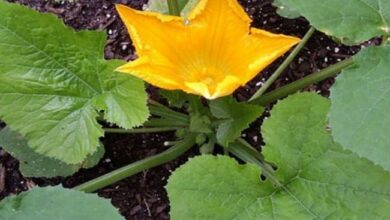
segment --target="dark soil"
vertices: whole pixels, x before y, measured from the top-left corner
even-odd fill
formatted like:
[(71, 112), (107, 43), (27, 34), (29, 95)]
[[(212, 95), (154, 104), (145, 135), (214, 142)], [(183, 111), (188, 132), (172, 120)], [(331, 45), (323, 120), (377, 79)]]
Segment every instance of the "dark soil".
[[(106, 154), (99, 164), (94, 168), (80, 171), (71, 177), (47, 179), (43, 178), (24, 178), (18, 170), (18, 162), (0, 148), (0, 200), (6, 196), (24, 191), (36, 185), (43, 186), (61, 184), (67, 187), (72, 187), (130, 163), (162, 151), (167, 148), (163, 146), (163, 141), (172, 141), (175, 137), (171, 132), (161, 134), (135, 135), (108, 135), (103, 139), (106, 149)], [(114, 10), (114, 3), (122, 3), (140, 10), (147, 0), (79, 0), (74, 3), (55, 3), (51, 0), (8, 0), (12, 2), (17, 2), (28, 6), (39, 11), (53, 13), (63, 19), (65, 23), (76, 29), (96, 29), (105, 30), (108, 35), (107, 45), (105, 51), (105, 58), (110, 59), (115, 58), (129, 60), (135, 59), (134, 50), (126, 31)], [(98, 195), (111, 199), (113, 203), (127, 219), (169, 219), (169, 205), (164, 186), (172, 170), (185, 162), (187, 158), (197, 154), (199, 150), (195, 148), (185, 155), (169, 163), (131, 177), (98, 191)], [(295, 60), (280, 78), (274, 84), (271, 90), (289, 83), (346, 58), (358, 52), (361, 46), (347, 47), (336, 43), (321, 33), (316, 33)], [(302, 37), (309, 28), (308, 22), (301, 18), (292, 20), (280, 17), (276, 14), (275, 9), (271, 4), (272, 0), (240, 0), (241, 3), (254, 21), (253, 26), (271, 31), (275, 33), (282, 33)], [(238, 90), (234, 95), (240, 100), (245, 100), (258, 89), (281, 62), (281, 58), (251, 81), (247, 86)], [(261, 138), (258, 130), (260, 121), (251, 126), (243, 135), (249, 142), (255, 146), (259, 147), (261, 143)], [(334, 79), (329, 79), (306, 89), (327, 96)], [(155, 88), (149, 87), (150, 93), (155, 93)], [(5, 125), (0, 123), (0, 128)]]

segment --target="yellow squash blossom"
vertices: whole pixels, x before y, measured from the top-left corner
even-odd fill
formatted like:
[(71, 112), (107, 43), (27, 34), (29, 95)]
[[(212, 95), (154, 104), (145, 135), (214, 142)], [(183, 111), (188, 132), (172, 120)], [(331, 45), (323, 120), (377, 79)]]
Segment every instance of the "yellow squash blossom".
[(190, 12), (187, 18), (150, 12), (138, 11), (122, 5), (116, 5), (117, 9), (129, 32), (134, 44), (138, 57), (135, 61), (130, 62), (118, 68), (117, 71), (127, 73), (138, 77), (157, 87), (169, 90), (182, 90), (188, 93), (200, 95), (208, 99), (213, 99), (231, 94), (239, 87), (244, 85), (268, 65), (301, 40), (294, 37), (274, 34), (260, 29), (250, 28), (251, 20), (236, 0), (200, 0), (196, 7)]

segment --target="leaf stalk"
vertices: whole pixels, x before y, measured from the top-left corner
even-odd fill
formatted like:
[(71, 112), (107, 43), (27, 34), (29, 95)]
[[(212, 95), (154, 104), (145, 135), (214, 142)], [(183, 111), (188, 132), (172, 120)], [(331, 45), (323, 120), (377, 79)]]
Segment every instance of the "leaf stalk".
[(155, 167), (170, 161), (176, 158), (184, 153), (192, 147), (195, 143), (195, 135), (190, 134), (176, 145), (161, 153), (151, 157), (146, 158), (123, 167), (113, 171), (75, 187), (73, 189), (86, 192), (92, 192), (110, 185), (121, 180), (148, 169)]
[(177, 0), (167, 0), (169, 12), (169, 14), (177, 16), (180, 16), (180, 12), (179, 5)]
[(154, 127), (152, 128), (142, 128), (130, 129), (112, 128), (104, 128), (104, 132), (107, 133), (128, 134), (132, 134), (149, 133), (154, 133), (165, 132), (174, 131), (180, 128), (178, 127)]
[(281, 98), (285, 97), (298, 91), (308, 86), (321, 81), (325, 79), (336, 75), (342, 70), (347, 67), (351, 66), (353, 64), (353, 60), (354, 59), (350, 58), (345, 60), (328, 67), (316, 73), (307, 76), (301, 79), (279, 88), (271, 92), (267, 93), (259, 98), (251, 101), (250, 103), (255, 104), (259, 104), (265, 106)]
[(315, 31), (315, 28), (311, 27), (305, 35), (301, 41), (293, 50), (289, 55), (277, 69), (271, 76), (263, 85), (249, 100), (249, 102), (254, 100), (257, 99), (263, 95), (266, 91), (274, 82), (284, 71), (299, 53), (303, 48), (311, 37)]
[(236, 141), (235, 143), (231, 144), (228, 148), (229, 152), (246, 162), (253, 163), (257, 165), (261, 168), (263, 175), (267, 177), (271, 182), (277, 186), (277, 187), (282, 188), (283, 186), (273, 174), (274, 171), (270, 165), (268, 164), (263, 160), (262, 161), (263, 156), (256, 150), (251, 147), (247, 147), (249, 146), (241, 141)]

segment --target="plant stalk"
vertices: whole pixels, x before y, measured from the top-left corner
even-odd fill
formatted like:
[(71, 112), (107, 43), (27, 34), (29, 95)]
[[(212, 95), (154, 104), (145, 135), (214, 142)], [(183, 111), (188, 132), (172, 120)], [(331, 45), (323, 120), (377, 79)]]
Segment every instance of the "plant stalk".
[(233, 154), (239, 158), (246, 162), (253, 163), (257, 165), (261, 168), (263, 175), (267, 177), (270, 181), (278, 187), (283, 187), (283, 186), (277, 179), (273, 174), (274, 171), (271, 166), (259, 159), (263, 157), (262, 156), (259, 152), (253, 149), (248, 148), (248, 146), (238, 141), (230, 145), (228, 149), (232, 154)]
[(179, 5), (177, 0), (167, 0), (169, 12), (170, 15), (180, 16), (180, 14)]
[(170, 161), (176, 158), (184, 153), (192, 147), (195, 143), (195, 135), (191, 134), (176, 145), (161, 153), (151, 157), (149, 157), (113, 171), (75, 187), (73, 189), (86, 192), (93, 192), (97, 190), (110, 185), (121, 180), (143, 171), (160, 165)]
[(284, 71), (299, 53), (303, 48), (311, 37), (315, 31), (315, 28), (311, 27), (305, 35), (301, 41), (293, 50), (289, 55), (277, 69), (271, 76), (262, 86), (249, 100), (249, 102), (254, 100), (258, 98), (263, 95), (266, 91), (274, 82)]
[(182, 121), (170, 119), (160, 118), (151, 118), (150, 120), (146, 121), (143, 125), (146, 127), (186, 127), (189, 125), (189, 121), (184, 122)]
[(189, 121), (189, 117), (187, 115), (173, 111), (174, 110), (167, 110), (167, 109), (155, 106), (149, 106), (149, 111), (150, 109), (151, 114), (162, 117), (167, 119), (176, 120), (183, 122), (187, 122)]
[(170, 119), (177, 120), (179, 120), (185, 122), (189, 121), (189, 116), (183, 113), (177, 112), (155, 101), (151, 100), (149, 100), (149, 105), (150, 103), (149, 109), (152, 114)]
[(384, 35), (382, 38), (381, 46), (386, 46), (390, 41), (390, 34), (386, 34), (388, 35)]
[(104, 128), (104, 132), (107, 133), (128, 134), (132, 134), (149, 133), (154, 133), (165, 132), (174, 131), (180, 128), (178, 127), (154, 127), (152, 128), (143, 128), (129, 129), (111, 128)]
[(280, 88), (277, 89), (271, 92), (267, 93), (259, 98), (252, 101), (249, 103), (256, 104), (265, 106), (281, 98), (285, 97), (302, 89), (310, 85), (321, 81), (325, 79), (336, 75), (343, 69), (352, 65), (354, 59), (350, 58), (333, 65), (326, 68), (316, 73), (314, 73)]

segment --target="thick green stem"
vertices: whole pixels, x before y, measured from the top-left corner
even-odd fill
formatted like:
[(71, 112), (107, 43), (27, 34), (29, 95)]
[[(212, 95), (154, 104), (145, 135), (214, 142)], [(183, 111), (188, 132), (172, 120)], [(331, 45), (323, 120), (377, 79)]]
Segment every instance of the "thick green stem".
[(198, 96), (189, 95), (188, 98), (189, 102), (189, 106), (190, 106), (192, 112), (194, 113), (198, 113), (202, 112), (203, 107), (200, 97)]
[(112, 184), (126, 178), (143, 171), (160, 165), (170, 161), (176, 158), (184, 153), (188, 150), (194, 145), (195, 141), (195, 135), (189, 135), (182, 141), (176, 145), (161, 153), (151, 157), (146, 158), (113, 171), (97, 178), (87, 182), (73, 188), (76, 190), (87, 192), (93, 192), (97, 190)]
[(170, 119), (160, 118), (153, 118), (144, 123), (145, 128), (146, 127), (186, 127), (189, 125), (189, 121), (184, 122), (182, 121)]
[(181, 16), (180, 15), (179, 5), (177, 0), (167, 0), (169, 12), (169, 14), (177, 16)]
[(316, 73), (307, 76), (301, 79), (268, 93), (267, 93), (259, 98), (252, 101), (250, 103), (263, 105), (264, 106), (298, 91), (310, 85), (321, 81), (325, 79), (336, 75), (343, 69), (353, 64), (352, 58), (350, 58), (345, 60), (324, 69)]
[(282, 187), (283, 186), (277, 179), (273, 174), (274, 171), (273, 171), (272, 167), (260, 159), (261, 158), (262, 158), (261, 154), (257, 151), (250, 148), (247, 145), (240, 142), (235, 142), (229, 146), (228, 150), (233, 154), (244, 161), (247, 162), (253, 163), (257, 165), (261, 168), (263, 175), (267, 177), (270, 181), (278, 187)]
[(182, 113), (176, 112), (164, 106), (165, 107), (155, 106), (149, 106), (149, 111), (150, 109), (151, 114), (166, 118), (168, 119), (177, 120), (184, 122), (188, 122), (189, 120), (189, 119), (188, 115)]
[(264, 156), (257, 150), (250, 145), (247, 141), (242, 138), (238, 138), (237, 141), (238, 142), (243, 145), (245, 146), (246, 151), (252, 155), (253, 155), (257, 158), (256, 159), (260, 160), (260, 161), (265, 163)]
[(382, 38), (381, 46), (386, 46), (390, 41), (390, 34), (386, 35), (385, 34)]
[(299, 53), (303, 48), (306, 44), (315, 31), (315, 28), (311, 27), (307, 33), (305, 35), (301, 41), (294, 49), (289, 55), (277, 69), (271, 76), (262, 86), (248, 101), (252, 101), (258, 98), (263, 95), (266, 91), (273, 83), (284, 71)]
[(111, 128), (104, 128), (104, 132), (106, 133), (110, 133), (127, 134), (131, 134), (150, 133), (154, 133), (163, 132), (174, 131), (180, 128), (178, 127), (154, 127), (152, 128), (143, 128), (129, 129)]

